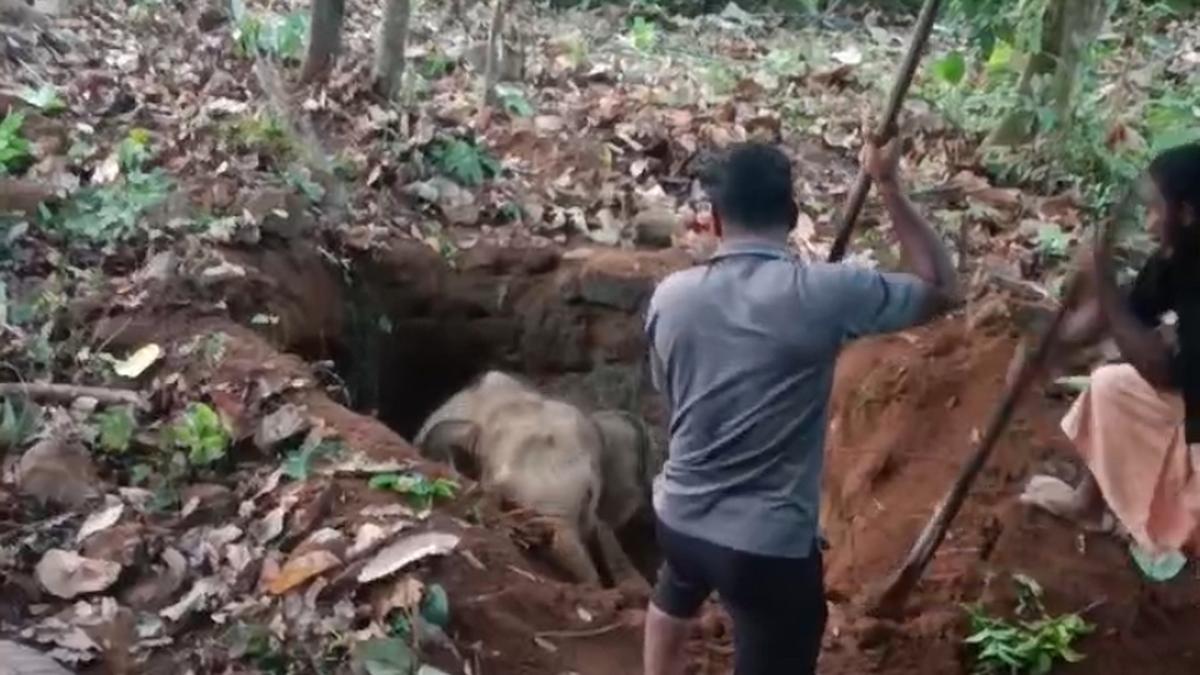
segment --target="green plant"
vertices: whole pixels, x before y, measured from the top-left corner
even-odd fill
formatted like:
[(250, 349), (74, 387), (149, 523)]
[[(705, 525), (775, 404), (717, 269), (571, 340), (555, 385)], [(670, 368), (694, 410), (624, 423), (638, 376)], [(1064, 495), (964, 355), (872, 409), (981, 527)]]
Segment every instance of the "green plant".
[(126, 406), (122, 406), (109, 409), (95, 415), (96, 426), (98, 433), (97, 442), (102, 450), (110, 453), (121, 454), (127, 451), (137, 426), (132, 410)]
[(188, 462), (195, 466), (206, 466), (214, 463), (225, 457), (230, 441), (230, 431), (219, 414), (206, 403), (191, 403), (177, 421), (168, 428), (168, 435), (171, 445), (186, 452)]
[(17, 112), (9, 112), (0, 122), (0, 175), (21, 172), (32, 162), (31, 143), (20, 134), (25, 120), (24, 114)]
[(290, 671), (289, 657), (281, 642), (268, 627), (262, 625), (238, 622), (226, 634), (225, 641), (233, 657), (248, 663), (261, 672), (282, 675)]
[(314, 180), (306, 169), (291, 166), (283, 174), (284, 182), (304, 195), (311, 204), (318, 204), (325, 198), (326, 190), (322, 184)]
[(440, 51), (434, 51), (427, 54), (417, 62), (416, 69), (421, 76), (429, 80), (436, 80), (449, 74), (454, 69), (455, 61)]
[(1018, 603), (1017, 616), (1032, 618), (1012, 620), (988, 615), (980, 605), (966, 606), (971, 626), (971, 634), (963, 641), (975, 650), (975, 662), (973, 673), (980, 675), (1045, 675), (1050, 672), (1056, 662), (1078, 663), (1085, 657), (1072, 647), (1078, 638), (1091, 632), (1094, 628), (1078, 614), (1071, 613), (1054, 616), (1047, 614), (1043, 604), (1043, 591), (1040, 585), (1030, 577), (1018, 574), (1013, 577), (1017, 587)]
[(654, 47), (658, 39), (657, 26), (655, 22), (648, 20), (644, 17), (639, 15), (633, 17), (630, 28), (629, 36), (629, 40), (635, 49), (642, 52), (647, 52)]
[(299, 58), (309, 31), (310, 15), (306, 12), (294, 11), (282, 16), (273, 12), (257, 13), (249, 12), (242, 0), (232, 0), (231, 5), (234, 27), (235, 50), (240, 56), (249, 57), (261, 55), (288, 60), (295, 60)]
[(42, 220), (48, 228), (89, 243), (114, 243), (126, 240), (139, 233), (139, 225), (144, 215), (167, 199), (172, 183), (160, 170), (149, 172), (136, 171), (126, 174), (111, 184), (92, 186), (79, 191), (55, 213), (42, 208)]
[(68, 107), (59, 94), (57, 88), (49, 84), (45, 84), (35, 89), (27, 86), (17, 94), (23, 101), (48, 115), (53, 115), (65, 111)]
[(341, 442), (335, 439), (324, 439), (312, 441), (306, 439), (301, 446), (287, 455), (282, 466), (283, 474), (294, 480), (302, 481), (307, 479), (311, 473), (312, 463), (319, 458), (339, 455), (344, 448)]
[(966, 60), (962, 53), (954, 51), (933, 62), (931, 68), (934, 76), (949, 86), (958, 86), (966, 75)]
[(226, 135), (239, 150), (253, 152), (279, 159), (284, 159), (293, 155), (297, 148), (296, 142), (285, 124), (276, 116), (268, 112), (259, 111), (251, 115), (245, 115), (238, 118), (226, 127)]
[(525, 96), (524, 93), (517, 88), (505, 85), (497, 85), (496, 89), (496, 93), (503, 108), (511, 114), (521, 117), (532, 117), (537, 111)]
[(416, 507), (422, 509), (431, 508), (437, 499), (453, 499), (459, 487), (456, 482), (445, 478), (430, 479), (418, 473), (410, 473), (400, 474), (388, 473), (374, 476), (369, 482), (370, 488), (389, 490), (407, 496)]
[(117, 150), (118, 162), (122, 170), (126, 172), (141, 171), (145, 164), (152, 156), (152, 151), (150, 145), (152, 139), (149, 131), (143, 128), (132, 128), (118, 146)]
[(435, 140), (431, 153), (433, 161), (438, 170), (461, 184), (468, 186), (476, 186), (482, 184), (487, 178), (497, 175), (500, 170), (500, 164), (485, 151), (473, 142), (461, 139)]
[(0, 400), (0, 452), (19, 448), (36, 433), (40, 422), (41, 414), (40, 408), (31, 401), (6, 397)]
[(1066, 258), (1067, 252), (1071, 238), (1058, 224), (1050, 222), (1038, 224), (1035, 237), (1035, 244), (1038, 251), (1044, 256), (1052, 258)]

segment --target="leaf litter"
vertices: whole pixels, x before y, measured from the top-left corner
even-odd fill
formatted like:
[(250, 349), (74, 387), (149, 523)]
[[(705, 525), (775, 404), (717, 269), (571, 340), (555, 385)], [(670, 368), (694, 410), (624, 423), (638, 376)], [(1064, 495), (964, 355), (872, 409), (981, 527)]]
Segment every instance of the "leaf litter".
[[(257, 392), (218, 392), (204, 378), (174, 371), (171, 344), (141, 343), (122, 360), (108, 359), (103, 339), (83, 345), (55, 343), (68, 303), (153, 308), (167, 279), (187, 279), (206, 290), (196, 309), (226, 311), (222, 288), (256, 274), (220, 247), (259, 242), (267, 226), (303, 228), (314, 213), (332, 258), (381, 246), (388, 237), (417, 238), (447, 256), (486, 243), (552, 248), (679, 246), (700, 257), (711, 250), (711, 205), (703, 189), (705, 168), (731, 142), (753, 138), (778, 140), (796, 160), (796, 191), (802, 210), (790, 240), (805, 257), (825, 256), (842, 198), (855, 173), (854, 154), (905, 43), (906, 29), (869, 12), (851, 30), (825, 31), (817, 24), (792, 26), (729, 3), (719, 14), (631, 24), (625, 12), (520, 10), (527, 70), (524, 81), (503, 84), (503, 109), (480, 121), (470, 69), (454, 67), (417, 80), (402, 106), (384, 105), (365, 90), (377, 10), (347, 12), (343, 54), (326, 85), (295, 86), (291, 103), (316, 122), (351, 190), (341, 218), (294, 153), (295, 139), (250, 62), (235, 55), (231, 18), (220, 8), (101, 3), (75, 8), (29, 32), (47, 37), (45, 44), (14, 36), (22, 66), (13, 78), (33, 122), (26, 128), (40, 155), (22, 177), (60, 200), (96, 198), (98, 221), (120, 223), (114, 204), (149, 204), (158, 192), (136, 193), (155, 169), (169, 176), (183, 204), (146, 207), (131, 240), (113, 230), (81, 250), (51, 220), (23, 219), (0, 243), (0, 359), (42, 380), (118, 385), (120, 379), (139, 381), (155, 403), (148, 414), (130, 418), (129, 447), (157, 447), (155, 435), (192, 400), (240, 406), (252, 444), (268, 456), (308, 432), (308, 411), (282, 398), (310, 382), (263, 382)], [(213, 456), (208, 476), (229, 485), (234, 510), (185, 493), (185, 485), (153, 481), (168, 465), (147, 466), (136, 486), (124, 460), (88, 450), (89, 440), (32, 431), (36, 424), (7, 422), (21, 403), (4, 398), (4, 443), (21, 451), (14, 473), (18, 491), (63, 512), (39, 531), (22, 530), (20, 540), (37, 553), (20, 569), (62, 602), (28, 623), (28, 639), (54, 648), (50, 655), (70, 664), (93, 661), (102, 649), (87, 633), (128, 606), (138, 613), (139, 642), (148, 653), (171, 643), (163, 628), (197, 616), (211, 623), (258, 621), (293, 639), (285, 613), (307, 626), (341, 626), (355, 613), (359, 583), (390, 588), (376, 625), (396, 610), (418, 610), (435, 586), (419, 578), (418, 562), (459, 550), (478, 570), (486, 567), (456, 533), (416, 530), (421, 518), (401, 503), (366, 507), (349, 519), (328, 519), (290, 551), (289, 516), (300, 508), (284, 483), (409, 471), (409, 463), (370, 457), (355, 447), (325, 458), (312, 455), (253, 474)], [(953, 131), (921, 100), (905, 104), (915, 144), (907, 159), (914, 190), (938, 221), (964, 223), (971, 260), (1003, 255), (1006, 275), (1050, 289), (1063, 264), (1052, 256), (1079, 237), (1082, 201), (1072, 194), (1036, 194), (1020, 186), (998, 185), (968, 150), (976, 141)], [(479, 10), (459, 21), (424, 7), (414, 17), (417, 49), (428, 66), (434, 53), (460, 64), (485, 29)], [(147, 525), (131, 564), (80, 555), (89, 539), (132, 525)], [(373, 625), (367, 631), (369, 673), (404, 666), (407, 645)], [(306, 200), (304, 209), (284, 208), (246, 219), (246, 207), (282, 184)], [(1164, 62), (1181, 74), (1197, 63), (1194, 34)], [(871, 264), (895, 254), (890, 241), (873, 239), (854, 259)], [(188, 346), (190, 361), (221, 360), (220, 339)], [(65, 262), (73, 269), (105, 269), (104, 275), (47, 273)], [(322, 600), (347, 573), (352, 584), (331, 604)], [(210, 10), (225, 18), (215, 29), (195, 19)], [(81, 405), (57, 409), (81, 427)], [(591, 624), (592, 612), (580, 607), (577, 618)]]

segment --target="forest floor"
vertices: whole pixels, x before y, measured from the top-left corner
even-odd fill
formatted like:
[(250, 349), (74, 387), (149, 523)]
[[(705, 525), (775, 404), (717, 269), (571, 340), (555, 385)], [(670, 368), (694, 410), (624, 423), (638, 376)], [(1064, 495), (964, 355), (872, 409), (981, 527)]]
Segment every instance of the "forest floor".
[[(544, 556), (546, 534), (527, 514), (498, 507), (405, 441), (441, 401), (487, 368), (509, 368), (582, 405), (630, 408), (662, 430), (662, 404), (640, 384), (641, 308), (656, 281), (712, 251), (701, 175), (720, 148), (747, 137), (776, 141), (793, 157), (802, 212), (791, 239), (802, 256), (823, 257), (856, 168), (855, 153), (903, 51), (912, 20), (859, 10), (799, 23), (731, 8), (712, 16), (632, 18), (622, 7), (552, 12), (516, 2), (498, 107), (480, 111), (477, 60), (489, 10), (480, 2), (461, 16), (427, 1), (412, 18), (407, 89), (399, 102), (382, 101), (370, 88), (371, 43), (381, 3), (350, 3), (342, 55), (325, 85), (295, 82), (307, 24), (300, 4), (36, 2), (34, 16), (0, 4), (0, 115), (1, 151), (18, 152), (0, 175), (0, 487), (0, 656), (37, 662), (28, 644), (77, 673), (302, 672), (429, 673), (587, 675), (639, 672), (645, 589), (573, 586)], [(970, 289), (965, 310), (930, 327), (852, 345), (840, 360), (831, 415), (823, 513), (831, 617), (820, 671), (833, 675), (970, 673), (968, 604), (1010, 617), (1018, 603), (1014, 574), (1037, 580), (1048, 612), (1083, 612), (1096, 629), (1076, 645), (1086, 659), (1061, 673), (1196, 673), (1195, 625), (1200, 622), (1200, 572), (1193, 565), (1169, 584), (1143, 581), (1123, 544), (1024, 509), (1015, 498), (1034, 471), (1077, 477), (1058, 422), (1069, 401), (1059, 386), (1038, 389), (1022, 407), (901, 619), (870, 619), (861, 609), (870, 589), (897, 566), (987, 423), (1017, 345), (1045, 325), (1072, 246), (1082, 237), (1090, 206), (1078, 190), (1001, 183), (979, 157), (979, 136), (956, 128), (939, 108), (932, 76), (923, 68), (905, 113), (906, 177), (921, 208), (943, 229)], [(731, 673), (731, 626), (714, 602), (695, 625), (689, 653), (695, 673)], [(1186, 22), (1162, 22), (1164, 51), (1144, 66), (1174, 73), (1200, 62), (1200, 39)], [(850, 262), (892, 268), (898, 253), (870, 203)], [(937, 31), (931, 61), (956, 45), (952, 30)], [(630, 551), (652, 569), (653, 549)]]

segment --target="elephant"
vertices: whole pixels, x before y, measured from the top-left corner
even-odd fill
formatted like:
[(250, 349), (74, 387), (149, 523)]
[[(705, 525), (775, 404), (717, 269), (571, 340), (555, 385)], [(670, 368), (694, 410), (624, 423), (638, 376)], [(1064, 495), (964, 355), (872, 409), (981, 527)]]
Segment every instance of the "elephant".
[(570, 403), (547, 397), (520, 379), (500, 371), (489, 371), (468, 387), (451, 397), (426, 420), (413, 441), (425, 457), (448, 463), (458, 472), (478, 480), (486, 492), (520, 505), (545, 518), (553, 531), (550, 556), (578, 582), (597, 583), (603, 581), (602, 570), (614, 583), (644, 583), (614, 533), (650, 504), (651, 451), (646, 429), (635, 416), (619, 411), (600, 411), (589, 415)]

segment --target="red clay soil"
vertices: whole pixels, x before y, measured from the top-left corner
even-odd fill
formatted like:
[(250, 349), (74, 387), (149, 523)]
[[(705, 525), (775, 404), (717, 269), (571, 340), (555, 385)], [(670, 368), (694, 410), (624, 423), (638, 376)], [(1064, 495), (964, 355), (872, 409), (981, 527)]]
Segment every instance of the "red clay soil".
[[(839, 363), (828, 443), (822, 527), (831, 545), (826, 558), (831, 616), (821, 670), (824, 675), (927, 675), (968, 673), (971, 668), (961, 644), (966, 626), (961, 604), (982, 599), (999, 612), (1012, 609), (1010, 572), (1028, 573), (1046, 588), (1050, 611), (1076, 611), (1100, 601), (1087, 617), (1100, 627), (1079, 646), (1087, 661), (1054, 672), (1100, 675), (1197, 673), (1200, 662), (1194, 635), (1200, 623), (1200, 583), (1191, 569), (1174, 582), (1157, 586), (1141, 581), (1122, 545), (1102, 536), (1083, 536), (1067, 525), (1019, 506), (1015, 499), (1029, 473), (1049, 469), (1070, 474), (1069, 449), (1056, 426), (1068, 402), (1035, 395), (1023, 406), (979, 480), (901, 621), (887, 624), (864, 617), (858, 607), (868, 588), (893, 570), (948, 487), (999, 397), (1016, 338), (979, 329), (967, 335), (962, 320), (950, 320), (924, 330), (862, 342), (847, 350)], [(431, 563), (424, 578), (444, 584), (455, 608), (450, 633), (461, 651), (477, 662), (472, 672), (503, 675), (639, 673), (644, 590), (583, 588), (562, 582), (556, 571), (523, 549), (532, 540), (518, 522), (489, 508), (478, 509), (478, 492), (470, 491), (452, 511), (462, 518), (443, 521), (462, 532), (464, 552)], [(255, 333), (217, 318), (125, 326), (123, 338), (132, 345), (152, 337), (163, 342), (222, 329), (234, 339), (212, 391), (243, 392), (273, 372), (289, 378), (311, 374), (300, 359), (281, 354)], [(376, 419), (346, 410), (315, 388), (289, 394), (337, 429), (350, 445), (376, 456), (418, 460), (411, 446)], [(713, 603), (695, 625), (689, 651), (694, 673), (725, 675), (731, 672), (731, 636), (728, 621)], [(330, 519), (352, 519), (364, 501), (391, 498), (364, 490), (361, 481), (340, 482)], [(457, 662), (447, 654), (434, 654), (434, 662), (457, 672)]]

